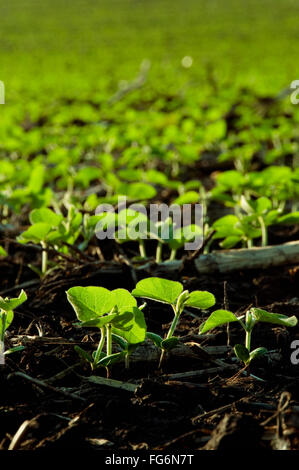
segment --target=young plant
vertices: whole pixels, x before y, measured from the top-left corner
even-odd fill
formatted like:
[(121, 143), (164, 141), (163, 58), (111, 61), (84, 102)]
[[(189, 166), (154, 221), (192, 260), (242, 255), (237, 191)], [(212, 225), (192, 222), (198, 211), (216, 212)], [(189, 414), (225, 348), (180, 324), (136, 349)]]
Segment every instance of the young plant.
[(172, 261), (176, 259), (177, 250), (183, 247), (185, 243), (193, 242), (202, 238), (202, 229), (197, 225), (193, 224), (185, 226), (177, 229), (171, 217), (169, 217), (163, 221), (157, 222), (154, 228), (150, 226), (149, 237), (158, 240), (156, 251), (156, 263), (160, 263), (163, 262), (163, 246), (168, 246), (170, 250), (170, 255), (167, 261)]
[(259, 322), (267, 323), (289, 327), (297, 326), (298, 320), (295, 316), (289, 317), (281, 314), (271, 313), (258, 308), (251, 308), (246, 314), (244, 322), (243, 320), (243, 316), (239, 317), (235, 316), (232, 312), (224, 310), (217, 310), (211, 314), (207, 320), (200, 326), (200, 335), (212, 329), (222, 325), (234, 322), (239, 322), (245, 332), (245, 340), (244, 344), (239, 344), (235, 345), (234, 350), (237, 357), (247, 366), (251, 363), (251, 361), (267, 353), (267, 349), (263, 347), (259, 347), (251, 351), (251, 346), (252, 332), (255, 325)]
[(18, 237), (18, 241), (25, 243), (31, 242), (40, 244), (43, 250), (42, 252), (41, 275), (45, 275), (48, 269), (48, 256), (47, 247), (52, 246), (59, 251), (64, 253), (68, 252), (67, 244), (73, 244), (79, 236), (81, 229), (82, 214), (76, 210), (73, 206), (70, 205), (66, 219), (61, 214), (57, 214), (48, 208), (36, 209), (30, 212), (29, 218), (32, 225)]
[[(106, 367), (108, 375), (109, 373), (109, 366), (124, 357), (127, 368), (129, 363), (128, 359), (131, 352), (138, 344), (144, 341), (146, 332), (146, 325), (142, 311), (137, 306), (136, 300), (126, 289), (118, 289), (111, 291), (102, 287), (88, 286), (90, 287), (76, 287), (70, 288), (67, 292), (67, 298), (73, 307), (80, 322), (77, 325), (81, 327), (95, 327), (100, 329), (101, 337), (97, 349), (90, 355), (80, 347), (76, 347), (77, 352), (86, 360), (90, 363), (92, 369), (102, 366)], [(122, 340), (121, 352), (113, 353), (112, 348), (113, 334)], [(102, 351), (106, 342), (106, 354)], [(116, 341), (119, 345), (121, 341)]]
[(166, 351), (176, 346), (179, 340), (174, 335), (175, 330), (179, 322), (181, 315), (186, 307), (190, 307), (205, 310), (209, 308), (215, 304), (215, 300), (214, 295), (206, 291), (194, 291), (190, 293), (188, 290), (183, 290), (183, 286), (180, 282), (154, 277), (141, 280), (137, 283), (136, 287), (131, 293), (136, 297), (140, 297), (149, 299), (170, 305), (172, 308), (174, 313), (174, 317), (165, 339), (153, 333), (147, 333), (147, 337), (153, 341), (162, 351), (160, 359), (160, 365), (161, 365)]
[(299, 223), (299, 212), (281, 215), (281, 209), (273, 209), (273, 203), (268, 197), (260, 197), (255, 200), (251, 200), (247, 199), (242, 195), (238, 203), (235, 207), (236, 211), (236, 215), (226, 215), (217, 220), (211, 227), (216, 231), (212, 239), (224, 239), (219, 245), (226, 249), (232, 248), (239, 243), (249, 248), (253, 246), (253, 240), (261, 238), (261, 246), (265, 247), (268, 243), (268, 227), (275, 224), (288, 225)]
[(136, 210), (131, 208), (129, 209), (125, 209), (119, 212), (117, 220), (118, 225), (118, 229), (116, 233), (116, 242), (121, 243), (132, 241), (138, 242), (139, 248), (140, 258), (147, 258), (144, 240), (147, 238), (148, 228), (148, 219), (146, 214), (138, 210), (138, 206), (136, 206)]
[(24, 290), (22, 290), (18, 298), (4, 298), (0, 297), (0, 356), (10, 354), (10, 353), (24, 349), (23, 346), (9, 349), (10, 350), (5, 351), (4, 345), (5, 333), (8, 328), (12, 322), (14, 317), (14, 310), (20, 305), (27, 300), (27, 296)]

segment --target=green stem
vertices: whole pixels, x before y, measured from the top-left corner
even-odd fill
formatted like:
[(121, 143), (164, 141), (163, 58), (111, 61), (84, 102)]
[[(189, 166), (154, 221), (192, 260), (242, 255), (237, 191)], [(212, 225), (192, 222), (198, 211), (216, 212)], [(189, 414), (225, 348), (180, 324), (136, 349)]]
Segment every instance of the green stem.
[(47, 270), (48, 258), (48, 254), (46, 250), (47, 246), (45, 242), (43, 241), (42, 240), (41, 245), (43, 249), (42, 254), (42, 274), (45, 274)]
[(141, 239), (139, 241), (139, 247), (140, 255), (142, 258), (146, 258), (147, 257), (146, 254), (145, 246), (144, 241), (145, 240)]
[(128, 369), (129, 369), (129, 356), (128, 352), (125, 356), (125, 368)]
[[(166, 338), (167, 339), (171, 338), (179, 321), (180, 313), (179, 311), (178, 313), (176, 309), (173, 305), (173, 308), (175, 315), (167, 335)], [(165, 350), (163, 349), (161, 353), (159, 364), (159, 368), (161, 367), (165, 354)]]
[(268, 242), (268, 238), (267, 229), (264, 220), (260, 215), (258, 218), (261, 227), (262, 233), (262, 246), (265, 247), (267, 246)]
[(162, 244), (159, 240), (156, 251), (156, 263), (161, 263), (162, 261)]
[(176, 327), (179, 321), (179, 315), (177, 314), (175, 314), (174, 318), (171, 325), (166, 338), (167, 339), (171, 338), (173, 335)]
[(1, 310), (0, 312), (1, 318), (2, 328), (0, 341), (4, 344), (4, 342), (6, 326), (7, 313), (5, 311)]
[(112, 354), (112, 329), (111, 324), (107, 324), (109, 325), (106, 325), (106, 336), (107, 342), (106, 346), (107, 350), (107, 356)]
[(249, 352), (250, 352), (251, 344), (251, 331), (246, 331), (245, 345)]
[(171, 261), (175, 260), (177, 251), (176, 249), (172, 249), (170, 254), (169, 261)]
[(101, 328), (101, 338), (97, 348), (94, 360), (94, 365), (96, 365), (98, 363), (100, 356), (101, 353), (104, 345), (105, 339), (105, 329), (103, 328)]

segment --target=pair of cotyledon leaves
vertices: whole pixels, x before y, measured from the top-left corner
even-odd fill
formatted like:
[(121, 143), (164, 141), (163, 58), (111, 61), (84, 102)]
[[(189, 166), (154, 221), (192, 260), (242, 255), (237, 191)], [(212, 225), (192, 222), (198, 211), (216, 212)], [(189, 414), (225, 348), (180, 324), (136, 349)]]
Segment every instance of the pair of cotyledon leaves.
[(80, 322), (80, 326), (87, 327), (95, 327), (102, 328), (111, 323), (113, 333), (122, 337), (130, 344), (135, 344), (144, 341), (146, 332), (146, 325), (142, 311), (138, 309), (136, 300), (126, 289), (116, 289), (111, 291), (105, 288), (93, 286), (83, 287), (78, 286), (71, 288), (67, 291), (67, 296), (75, 311)]
[[(4, 298), (0, 297), (0, 337), (1, 337), (3, 333), (3, 329), (6, 330), (12, 322), (14, 317), (13, 310), (27, 300), (27, 296), (24, 290), (22, 290), (19, 296), (20, 297), (8, 299), (10, 298)], [(2, 318), (3, 313), (5, 313), (6, 314), (5, 319), (5, 324), (3, 323)]]
[[(158, 278), (148, 278), (138, 283), (132, 294), (137, 297), (144, 297), (167, 303), (174, 305), (178, 297), (183, 292), (183, 287), (181, 283)], [(271, 313), (261, 309), (255, 308), (251, 310), (255, 321), (258, 322), (270, 323), (282, 326), (292, 327), (296, 325), (298, 321), (295, 316), (290, 317), (281, 314)], [(200, 333), (204, 333), (218, 326), (229, 323), (238, 321), (238, 318), (230, 311), (220, 309), (213, 312), (209, 317), (202, 325), (200, 329)], [(215, 299), (213, 295), (206, 291), (192, 291), (183, 305), (200, 309), (207, 309), (211, 307), (215, 304)]]
[[(101, 328), (108, 324), (112, 325), (114, 333), (123, 337), (131, 344), (141, 342), (145, 339), (146, 329), (146, 325), (143, 314), (138, 308), (135, 297), (142, 297), (173, 305), (176, 303), (179, 296), (183, 291), (182, 283), (154, 277), (145, 279), (139, 282), (131, 295), (126, 289), (117, 289), (110, 291), (102, 287), (91, 286), (85, 287), (76, 287), (70, 288), (67, 292), (67, 296), (69, 301), (72, 305), (82, 326), (93, 326)], [(208, 292), (193, 291), (184, 305), (196, 308), (205, 309), (211, 307), (215, 302), (214, 296)]]

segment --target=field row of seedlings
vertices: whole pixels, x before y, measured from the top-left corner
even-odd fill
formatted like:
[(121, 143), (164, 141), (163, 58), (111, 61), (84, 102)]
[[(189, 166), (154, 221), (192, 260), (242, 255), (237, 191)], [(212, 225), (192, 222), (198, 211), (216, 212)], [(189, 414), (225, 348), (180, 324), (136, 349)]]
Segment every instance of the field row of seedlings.
[[(299, 449), (298, 349), (299, 213), (299, 114), (297, 108), (281, 97), (260, 96), (250, 89), (216, 88), (200, 93), (192, 88), (172, 94), (143, 85), (139, 90), (136, 81), (112, 95), (103, 93), (79, 99), (61, 97), (46, 106), (42, 99), (31, 101), (25, 115), (14, 106), (5, 114), (0, 131), (0, 259), (2, 275), (0, 281), (1, 398), (0, 415), (0, 449), (29, 450), (71, 447), (102, 450), (184, 450), (248, 448), (259, 449)], [(171, 216), (154, 224), (146, 213), (140, 214), (135, 207), (141, 203), (147, 208), (152, 204), (182, 207), (201, 205), (201, 219), (191, 218), (185, 229), (177, 228)], [(183, 248), (200, 236), (203, 244), (188, 252)], [(113, 232), (112, 238), (96, 236), (98, 228)], [(108, 214), (96, 210), (103, 203), (116, 209)], [(131, 226), (140, 228), (137, 238)]]

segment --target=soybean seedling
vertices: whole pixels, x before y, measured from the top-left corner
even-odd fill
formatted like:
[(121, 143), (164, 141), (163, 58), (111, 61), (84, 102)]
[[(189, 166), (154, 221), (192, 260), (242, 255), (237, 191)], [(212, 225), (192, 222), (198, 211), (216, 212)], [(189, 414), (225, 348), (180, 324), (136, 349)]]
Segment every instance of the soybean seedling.
[(176, 259), (177, 250), (183, 247), (186, 242), (193, 242), (202, 238), (202, 229), (198, 225), (192, 224), (177, 228), (170, 216), (167, 219), (157, 222), (153, 227), (150, 223), (149, 230), (149, 237), (155, 239), (158, 241), (156, 249), (156, 263), (160, 263), (163, 262), (163, 246), (169, 246), (170, 254), (168, 261), (172, 261)]
[(200, 326), (200, 335), (216, 327), (233, 322), (239, 322), (245, 332), (245, 343), (235, 345), (234, 350), (237, 357), (247, 366), (251, 363), (251, 361), (267, 353), (267, 349), (263, 347), (259, 347), (251, 351), (251, 346), (252, 332), (255, 325), (259, 322), (268, 323), (282, 326), (291, 327), (296, 326), (299, 320), (294, 316), (289, 317), (281, 314), (267, 312), (267, 311), (257, 308), (252, 308), (246, 312), (245, 321), (243, 321), (244, 317), (237, 317), (232, 312), (225, 310), (218, 310), (212, 313), (206, 321)]
[[(68, 251), (66, 244), (73, 244), (79, 235), (81, 230), (82, 215), (80, 212), (76, 212), (74, 206), (70, 206), (68, 212), (66, 219), (61, 214), (57, 214), (50, 209), (46, 208), (36, 209), (30, 212), (29, 218), (32, 225), (18, 237), (18, 241), (25, 243), (31, 242), (40, 244), (43, 250), (42, 254), (41, 271), (37, 273), (42, 276), (46, 274), (48, 269), (48, 254), (47, 249), (49, 246), (53, 246), (59, 251), (64, 253)], [(38, 271), (34, 267), (33, 270)]]
[(149, 299), (170, 305), (172, 308), (174, 313), (174, 317), (166, 337), (165, 339), (153, 333), (147, 333), (147, 337), (152, 340), (162, 351), (159, 366), (161, 366), (165, 353), (165, 351), (169, 350), (176, 346), (179, 340), (174, 335), (175, 330), (179, 322), (181, 315), (186, 307), (191, 307), (204, 310), (209, 308), (215, 304), (215, 297), (210, 293), (206, 291), (194, 291), (190, 293), (188, 290), (183, 290), (183, 285), (179, 282), (169, 280), (156, 277), (152, 277), (144, 279), (137, 283), (136, 287), (131, 293), (136, 297), (140, 297)]
[[(126, 289), (118, 289), (111, 291), (102, 287), (87, 286), (89, 287), (76, 287), (70, 288), (67, 292), (67, 298), (73, 307), (80, 322), (76, 325), (80, 327), (95, 327), (100, 329), (101, 337), (97, 349), (91, 355), (81, 348), (77, 346), (75, 348), (82, 358), (90, 363), (92, 370), (101, 366), (106, 367), (109, 376), (109, 366), (124, 357), (127, 368), (129, 363), (128, 359), (130, 353), (134, 346), (144, 341), (146, 332), (146, 325), (142, 311), (137, 306), (136, 300)], [(122, 351), (113, 354), (112, 349), (113, 333), (122, 339)], [(102, 351), (106, 342), (106, 354)], [(127, 342), (127, 346), (123, 345)]]
[(14, 310), (20, 305), (27, 300), (27, 296), (24, 290), (22, 290), (18, 298), (4, 298), (0, 297), (0, 356), (5, 355), (24, 349), (23, 346), (9, 349), (10, 350), (5, 351), (4, 345), (5, 333), (8, 328), (12, 322), (14, 317)]
[(140, 258), (147, 258), (145, 245), (144, 241), (147, 237), (147, 232), (148, 222), (147, 215), (141, 211), (140, 206), (136, 205), (135, 204), (135, 208), (125, 209), (121, 210), (118, 214), (118, 229), (116, 233), (116, 241), (119, 243), (123, 243), (131, 241), (135, 241), (138, 242), (139, 248)]

